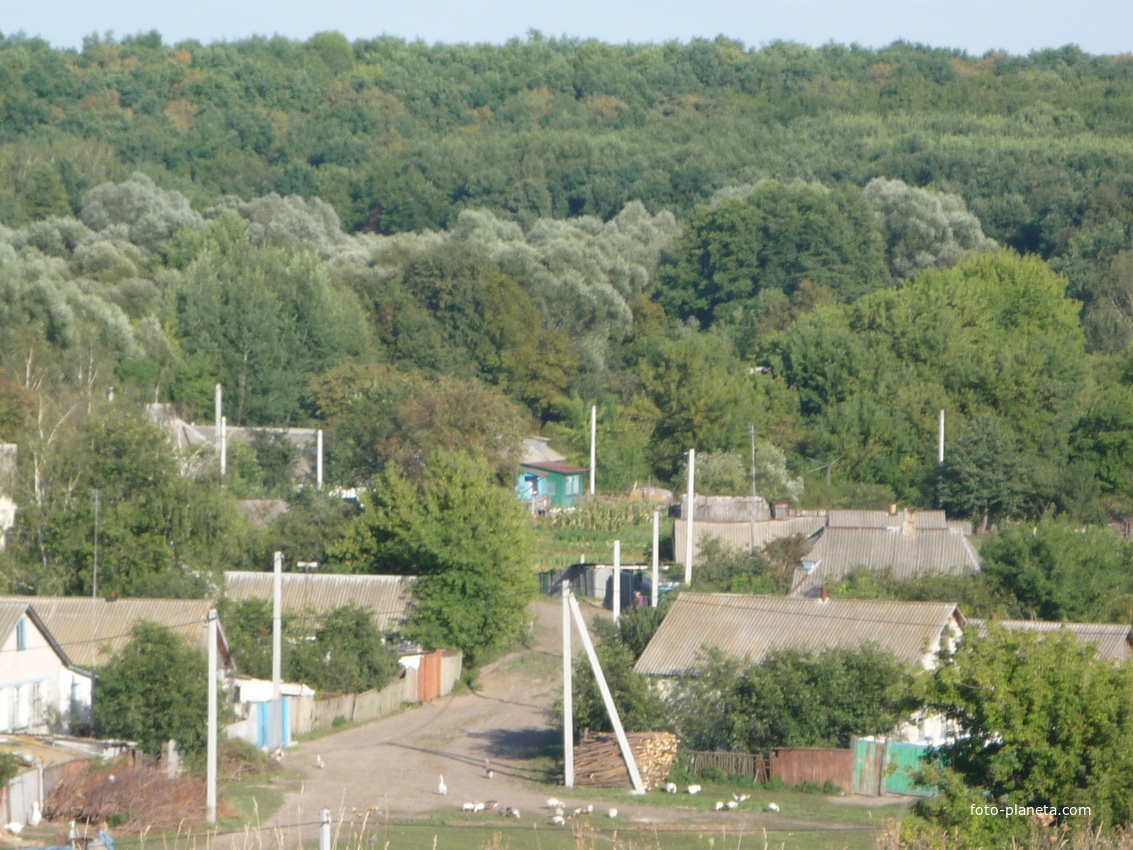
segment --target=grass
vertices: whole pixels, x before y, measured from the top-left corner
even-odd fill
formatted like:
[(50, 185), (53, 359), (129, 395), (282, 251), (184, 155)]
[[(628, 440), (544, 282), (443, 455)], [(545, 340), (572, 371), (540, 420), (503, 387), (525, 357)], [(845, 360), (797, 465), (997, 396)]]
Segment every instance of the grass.
[(282, 768), (267, 773), (255, 775), (245, 779), (225, 781), (218, 790), (218, 797), (232, 814), (218, 821), (217, 828), (223, 831), (238, 830), (247, 825), (256, 826), (269, 821), (283, 805), (285, 794), (298, 788), (302, 782), (301, 777), (294, 769)]
[(588, 850), (608, 846), (630, 850), (791, 850), (873, 850), (881, 823), (868, 826), (795, 825), (768, 831), (746, 831), (734, 825), (643, 825), (596, 815), (561, 827), (550, 824), (545, 812), (534, 812), (519, 820), (483, 815), (409, 822), (370, 822), (360, 829), (343, 828), (336, 843), (338, 850), (531, 850)]

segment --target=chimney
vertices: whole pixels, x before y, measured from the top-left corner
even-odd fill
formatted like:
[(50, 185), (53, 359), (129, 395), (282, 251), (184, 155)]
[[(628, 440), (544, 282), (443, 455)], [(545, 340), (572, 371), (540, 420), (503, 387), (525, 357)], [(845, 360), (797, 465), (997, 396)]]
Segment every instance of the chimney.
[(829, 600), (829, 596), (828, 591), (825, 585), (822, 585), (820, 592), (820, 597), (821, 601), (825, 603)]
[(890, 505), (889, 512), (890, 516), (895, 516), (897, 512), (897, 506), (894, 502)]

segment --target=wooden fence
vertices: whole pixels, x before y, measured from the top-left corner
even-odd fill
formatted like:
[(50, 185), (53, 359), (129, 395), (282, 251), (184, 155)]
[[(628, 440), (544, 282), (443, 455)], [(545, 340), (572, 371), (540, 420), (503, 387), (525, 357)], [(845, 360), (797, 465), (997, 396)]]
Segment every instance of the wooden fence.
[(706, 770), (717, 771), (726, 775), (749, 776), (755, 782), (767, 782), (769, 777), (767, 761), (762, 753), (757, 754), (722, 751), (689, 751), (688, 756), (688, 771), (698, 776)]

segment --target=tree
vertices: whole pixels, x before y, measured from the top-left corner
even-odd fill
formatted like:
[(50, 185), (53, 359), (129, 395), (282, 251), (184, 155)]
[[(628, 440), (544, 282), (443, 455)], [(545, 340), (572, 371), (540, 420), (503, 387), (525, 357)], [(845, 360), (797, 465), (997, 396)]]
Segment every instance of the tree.
[(302, 636), (291, 648), (288, 675), (321, 690), (340, 693), (358, 693), (369, 689), (382, 688), (392, 680), (398, 669), (397, 657), (386, 645), (371, 612), (349, 604), (325, 613), (312, 637)]
[(972, 252), (994, 250), (997, 243), (984, 235), (979, 219), (968, 211), (962, 197), (910, 186), (901, 181), (878, 177), (870, 181), (863, 190), (863, 195), (882, 223), (886, 242), (889, 265), (894, 277), (903, 280), (914, 276), (924, 268), (935, 267), (945, 268), (957, 264)]
[(431, 647), (461, 649), (469, 666), (476, 666), (520, 637), (527, 621), (526, 607), (535, 594), (535, 581), (530, 568), (531, 532), (526, 513), (512, 490), (493, 483), (491, 470), (484, 456), (439, 448), (431, 457), (419, 481), (410, 481), (395, 464), (386, 468), (363, 499), (363, 511), (345, 540), (330, 553), (339, 564), (355, 572), (390, 573), (417, 575), (413, 590), (414, 609), (406, 634)]
[(682, 738), (692, 748), (760, 752), (779, 746), (848, 746), (852, 736), (888, 733), (917, 707), (914, 675), (888, 653), (870, 645), (859, 649), (831, 649), (818, 653), (789, 650), (772, 651), (757, 665), (739, 665), (716, 650), (708, 650), (706, 665), (696, 675), (685, 678), (669, 700)]
[(704, 327), (735, 314), (735, 308), (751, 304), (762, 291), (779, 291), (789, 296), (807, 280), (828, 288), (838, 300), (846, 302), (892, 283), (884, 264), (884, 247), (872, 214), (858, 189), (831, 189), (811, 184), (788, 185), (769, 180), (721, 199), (717, 204), (697, 207), (689, 217), (683, 234), (673, 247), (671, 262), (660, 270), (660, 297), (667, 310), (683, 318), (693, 317)]
[[(958, 727), (954, 741), (939, 748), (944, 767), (925, 769), (924, 780), (939, 787), (940, 795), (920, 805), (920, 814), (930, 823), (960, 837), (969, 846), (1004, 846), (1027, 839), (1032, 829), (1032, 818), (972, 817), (971, 806), (1007, 805), (1051, 808), (1089, 806), (1091, 816), (1087, 829), (1110, 829), (1133, 820), (1133, 671), (1098, 656), (1093, 646), (1079, 641), (1068, 631), (1041, 633), (1003, 630), (991, 623), (986, 636), (969, 627), (960, 648), (933, 673), (927, 709), (942, 712)], [(1052, 819), (1054, 827), (1065, 822), (1059, 811)]]
[(938, 484), (941, 503), (949, 512), (979, 521), (979, 532), (986, 531), (990, 520), (1010, 515), (1021, 507), (1026, 488), (1025, 479), (1026, 471), (1018, 452), (1016, 441), (1000, 420), (990, 416), (983, 416), (966, 424), (939, 471)]
[(135, 624), (131, 631), (131, 641), (105, 666), (100, 668), (94, 698), (95, 721), (102, 735), (136, 741), (140, 749), (155, 756), (169, 739), (176, 740), (181, 749), (190, 753), (200, 750), (207, 742), (208, 682), (207, 661), (203, 653), (166, 627), (144, 621)]

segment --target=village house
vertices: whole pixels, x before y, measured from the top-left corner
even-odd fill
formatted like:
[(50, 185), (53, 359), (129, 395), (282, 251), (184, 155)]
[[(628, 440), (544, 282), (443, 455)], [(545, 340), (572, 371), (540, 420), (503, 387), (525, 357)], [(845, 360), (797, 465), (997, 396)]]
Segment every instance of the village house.
[[(679, 597), (635, 665), (636, 672), (661, 680), (696, 674), (705, 661), (705, 649), (716, 648), (727, 657), (748, 664), (758, 664), (773, 650), (819, 652), (830, 649), (857, 649), (871, 644), (893, 654), (898, 660), (925, 670), (934, 669), (940, 650), (953, 650), (967, 622), (955, 603), (885, 601), (686, 592)], [(939, 741), (945, 734), (944, 718), (915, 716), (894, 733), (894, 737), (910, 741)]]
[(68, 719), (82, 714), (81, 706), (90, 707), (90, 676), (74, 668), (70, 659), (27, 598), (18, 600), (0, 602), (0, 647), (4, 660), (0, 667), (0, 733), (20, 732), (43, 733), (58, 731), (66, 725)]
[(583, 476), (588, 472), (587, 468), (575, 466), (565, 462), (565, 456), (551, 449), (544, 438), (526, 438), (523, 444), (523, 456), (515, 490), (519, 498), (528, 503), (533, 513), (544, 513), (553, 508), (573, 507), (582, 501), (584, 495)]
[[(41, 596), (0, 596), (0, 604), (31, 603), (47, 629), (76, 668), (96, 674), (97, 669), (106, 664), (131, 641), (131, 629), (137, 622), (148, 621), (168, 628), (205, 652), (207, 648), (208, 614), (216, 605), (210, 600), (133, 598), (129, 599)], [(235, 668), (222, 627), (218, 624), (217, 634), (218, 664), (221, 670), (234, 672)]]
[[(398, 630), (407, 622), (410, 612), (413, 577), (393, 575), (358, 575), (286, 572), (281, 575), (282, 609), (294, 614), (311, 618), (313, 625), (319, 616), (333, 609), (352, 604), (371, 612), (379, 629), (384, 633)], [(273, 599), (273, 572), (227, 571), (225, 575), (225, 594), (234, 599)]]
[(888, 573), (900, 581), (922, 575), (973, 575), (981, 571), (981, 561), (969, 538), (973, 529), (968, 521), (948, 521), (943, 511), (893, 510), (888, 511), (832, 510), (828, 512), (825, 524), (813, 538), (811, 548), (795, 572), (791, 595), (817, 596), (823, 587), (833, 585), (853, 571), (860, 569)]

